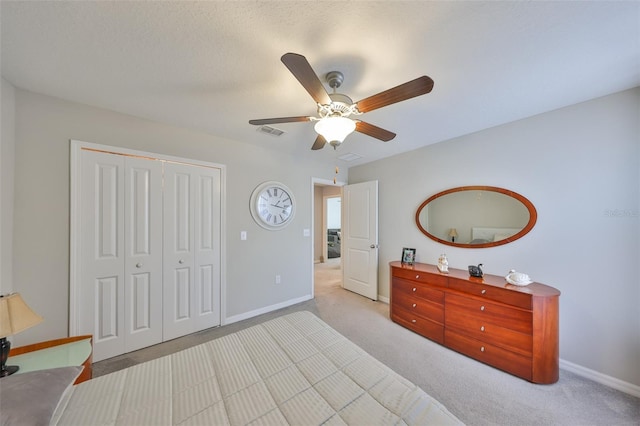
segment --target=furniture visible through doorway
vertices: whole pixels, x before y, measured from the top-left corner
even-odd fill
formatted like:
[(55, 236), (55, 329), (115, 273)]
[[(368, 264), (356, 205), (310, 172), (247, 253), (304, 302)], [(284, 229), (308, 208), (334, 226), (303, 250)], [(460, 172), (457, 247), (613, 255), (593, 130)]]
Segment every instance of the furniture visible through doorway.
[(339, 258), (341, 255), (341, 233), (340, 229), (327, 229), (327, 243), (328, 245), (327, 250), (328, 254), (328, 258)]

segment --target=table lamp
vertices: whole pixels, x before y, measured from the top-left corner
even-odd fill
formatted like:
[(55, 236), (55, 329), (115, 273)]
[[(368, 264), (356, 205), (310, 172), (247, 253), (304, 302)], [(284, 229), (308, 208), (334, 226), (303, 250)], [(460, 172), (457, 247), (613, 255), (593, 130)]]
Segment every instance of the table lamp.
[(456, 228), (451, 228), (448, 235), (451, 237), (451, 241), (454, 242), (455, 242), (455, 238), (459, 236), (458, 235)]
[(6, 338), (7, 336), (14, 335), (42, 322), (43, 318), (36, 314), (24, 301), (19, 293), (12, 293), (4, 296), (0, 296), (0, 377), (4, 377), (12, 374), (19, 370), (18, 366), (7, 366), (5, 365), (9, 355), (11, 344)]

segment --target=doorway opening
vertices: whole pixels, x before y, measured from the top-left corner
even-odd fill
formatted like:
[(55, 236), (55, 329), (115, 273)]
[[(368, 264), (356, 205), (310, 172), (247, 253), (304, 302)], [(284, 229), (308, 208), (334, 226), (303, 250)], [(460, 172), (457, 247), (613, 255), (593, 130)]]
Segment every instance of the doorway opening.
[(341, 242), (342, 234), (342, 214), (341, 210), (342, 194), (342, 183), (335, 184), (331, 181), (326, 181), (318, 179), (313, 179), (313, 195), (313, 232), (314, 236), (313, 249), (313, 262), (314, 266), (313, 275), (313, 287), (314, 294), (342, 289), (342, 246)]

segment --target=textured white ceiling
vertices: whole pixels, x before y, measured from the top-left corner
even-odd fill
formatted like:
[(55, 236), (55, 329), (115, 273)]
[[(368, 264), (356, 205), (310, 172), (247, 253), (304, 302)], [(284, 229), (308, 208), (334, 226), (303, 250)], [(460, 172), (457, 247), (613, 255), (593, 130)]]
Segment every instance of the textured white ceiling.
[[(311, 155), (333, 158), (350, 152), (363, 156), (349, 165), (363, 163), (640, 85), (640, 2), (437, 1), (386, 2), (220, 1), (188, 2), (19, 2), (1, 1), (1, 44), (2, 76), (16, 86), (28, 90), (188, 128), (239, 141), (271, 147), (301, 158)], [(432, 93), (365, 114), (360, 118), (399, 135), (387, 144), (356, 132), (337, 150), (309, 151), (315, 137), (312, 122), (275, 125), (287, 133), (278, 138), (257, 132), (248, 119), (315, 114), (315, 103), (279, 60), (286, 51), (304, 54), (320, 77), (332, 70), (341, 70), (346, 78), (340, 90), (356, 101), (422, 75), (428, 75), (436, 82)]]

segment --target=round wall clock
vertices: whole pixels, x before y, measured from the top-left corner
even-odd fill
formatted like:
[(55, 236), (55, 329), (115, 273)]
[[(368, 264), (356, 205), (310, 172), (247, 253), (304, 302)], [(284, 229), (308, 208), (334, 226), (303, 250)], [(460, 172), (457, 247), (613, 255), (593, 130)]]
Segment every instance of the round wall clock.
[(282, 183), (274, 181), (268, 181), (257, 186), (252, 193), (250, 203), (250, 210), (253, 217), (257, 224), (266, 229), (273, 230), (281, 229), (291, 222), (295, 213), (295, 199), (290, 189)]

